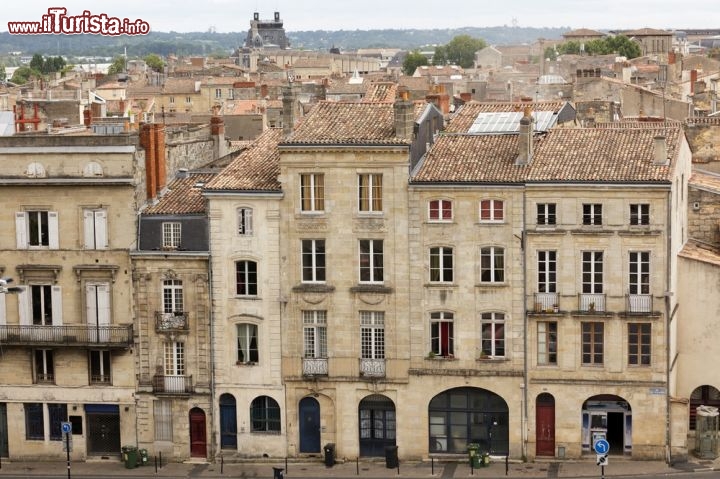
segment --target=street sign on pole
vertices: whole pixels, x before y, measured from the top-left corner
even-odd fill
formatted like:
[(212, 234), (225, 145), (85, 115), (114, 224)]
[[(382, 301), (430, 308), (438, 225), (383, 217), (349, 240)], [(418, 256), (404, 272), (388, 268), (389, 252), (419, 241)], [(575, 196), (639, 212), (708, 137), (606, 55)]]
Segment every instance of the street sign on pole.
[(609, 461), (608, 460), (608, 455), (606, 454), (597, 454), (597, 465), (602, 466), (607, 466)]
[(62, 432), (67, 434), (71, 434), (72, 430), (72, 423), (68, 422), (62, 422), (61, 425)]
[(596, 440), (593, 446), (595, 451), (598, 455), (607, 455), (609, 451), (609, 444), (607, 440), (603, 439), (600, 439)]

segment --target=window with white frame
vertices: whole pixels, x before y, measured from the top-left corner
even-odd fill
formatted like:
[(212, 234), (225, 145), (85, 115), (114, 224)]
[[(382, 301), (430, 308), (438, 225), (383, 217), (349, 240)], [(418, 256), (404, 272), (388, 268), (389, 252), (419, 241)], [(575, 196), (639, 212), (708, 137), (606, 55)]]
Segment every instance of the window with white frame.
[(630, 204), (630, 225), (650, 225), (650, 204)]
[(382, 200), (383, 180), (382, 174), (367, 173), (358, 175), (358, 208), (360, 212), (382, 212), (383, 208)]
[(632, 366), (651, 366), (651, 323), (628, 323), (628, 364)]
[(359, 240), (359, 264), (360, 282), (365, 283), (379, 283), (383, 282), (383, 240)]
[(90, 384), (111, 384), (111, 354), (109, 350), (89, 350), (89, 358)]
[(633, 251), (629, 253), (629, 294), (634, 295), (645, 295), (650, 294), (650, 251)]
[(454, 319), (454, 313), (445, 311), (430, 312), (431, 340), (431, 353), (437, 356), (446, 357), (454, 355), (454, 339), (453, 335)]
[(174, 96), (170, 96), (169, 98), (169, 102), (170, 104), (174, 104), (175, 102), (175, 98)]
[(181, 241), (181, 223), (177, 222), (163, 222), (162, 225), (162, 247), (169, 249), (176, 249), (180, 247)]
[(237, 364), (253, 364), (259, 362), (258, 335), (258, 328), (256, 324), (246, 323), (237, 324)]
[(498, 312), (481, 313), (481, 353), (486, 356), (493, 357), (501, 357), (505, 356), (505, 314)]
[(539, 321), (537, 324), (537, 357), (538, 365), (557, 365), (557, 322), (553, 321)]
[(429, 257), (430, 265), (429, 269), (430, 277), (429, 279), (431, 283), (444, 282), (453, 282), (453, 247), (431, 247), (429, 253)]
[(182, 312), (184, 311), (183, 298), (183, 284), (182, 280), (174, 279), (167, 279), (162, 281), (163, 303), (163, 313), (171, 313)]
[(54, 367), (54, 357), (53, 350), (49, 349), (36, 349), (34, 352), (34, 383), (47, 383), (51, 384), (55, 382)]
[(361, 333), (361, 357), (364, 359), (385, 359), (385, 320), (384, 312), (378, 311), (360, 311)]
[(84, 245), (85, 249), (104, 249), (108, 247), (107, 226), (107, 211), (104, 209), (85, 209), (83, 212)]
[(428, 201), (428, 219), (432, 222), (451, 222), (453, 219), (453, 205), (452, 200), (440, 199)]
[(306, 310), (302, 312), (303, 320), (304, 358), (327, 358), (327, 312), (323, 310)]
[(242, 260), (236, 262), (236, 295), (241, 296), (258, 296), (258, 269), (256, 261)]
[(165, 363), (164, 366), (164, 372), (165, 376), (185, 376), (185, 353), (184, 342), (178, 341), (169, 341), (164, 344)]
[(582, 215), (582, 225), (592, 225), (597, 226), (602, 225), (602, 204), (583, 204), (582, 207), (583, 214)]
[(215, 98), (217, 99), (221, 99), (222, 97), (222, 89), (220, 88), (216, 88), (215, 91)]
[(480, 222), (500, 222), (504, 221), (504, 201), (495, 199), (480, 200)]
[(600, 322), (583, 322), (581, 327), (582, 329), (582, 365), (602, 365), (604, 360), (604, 323)]
[(583, 251), (581, 256), (582, 258), (582, 293), (587, 294), (599, 294), (603, 293), (603, 251)]
[(317, 173), (300, 174), (300, 188), (301, 212), (324, 212), (324, 175)]
[(556, 225), (557, 218), (556, 215), (556, 203), (537, 203), (537, 225)]
[(537, 288), (539, 293), (557, 293), (557, 252), (553, 250), (539, 250), (537, 253)]
[(325, 249), (325, 240), (319, 239), (307, 239), (301, 241), (302, 271), (302, 282), (325, 282), (326, 278)]
[(252, 208), (245, 207), (237, 208), (238, 228), (238, 234), (242, 236), (248, 236), (253, 234), (253, 212)]
[(18, 249), (38, 248), (59, 249), (58, 218), (58, 213), (54, 211), (49, 211), (39, 210), (37, 211), (26, 211), (16, 212), (16, 241)]
[(154, 431), (156, 441), (173, 441), (172, 401), (168, 399), (159, 399), (153, 401)]
[(110, 333), (109, 328), (111, 316), (110, 309), (110, 283), (101, 283), (87, 282), (85, 285), (86, 317), (89, 328), (88, 335), (89, 339), (93, 342), (104, 342), (110, 340)]
[(480, 281), (483, 283), (500, 283), (505, 281), (504, 270), (504, 248), (495, 246), (489, 247), (481, 247), (480, 258)]
[(54, 324), (53, 319), (57, 315), (53, 313), (54, 300), (53, 289), (52, 285), (46, 284), (29, 285), (31, 307), (31, 317), (33, 325), (42, 326), (46, 326)]

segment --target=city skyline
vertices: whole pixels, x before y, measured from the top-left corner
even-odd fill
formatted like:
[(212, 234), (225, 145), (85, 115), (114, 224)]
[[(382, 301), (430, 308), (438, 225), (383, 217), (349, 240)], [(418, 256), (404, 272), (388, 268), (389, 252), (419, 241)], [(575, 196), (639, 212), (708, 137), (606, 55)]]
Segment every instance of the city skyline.
[(306, 0), (301, 4), (287, 0), (274, 0), (270, 2), (237, 2), (230, 0), (209, 0), (205, 2), (179, 2), (160, 0), (151, 3), (138, 0), (128, 0), (122, 3), (93, 4), (77, 0), (66, 0), (61, 4), (32, 0), (28, 2), (12, 3), (5, 8), (6, 20), (0, 27), (0, 31), (7, 31), (7, 21), (40, 21), (50, 7), (65, 7), (68, 15), (82, 15), (86, 10), (96, 15), (102, 14), (148, 22), (152, 31), (192, 32), (214, 30), (222, 33), (247, 31), (252, 14), (257, 11), (262, 19), (272, 19), (275, 11), (279, 12), (286, 31), (327, 30), (421, 29), (512, 26), (525, 27), (589, 28), (598, 30), (651, 28), (666, 29), (693, 29), (712, 28), (710, 20), (714, 15), (712, 4), (685, 6), (671, 0), (621, 2), (620, 0), (588, 0), (580, 4), (570, 0), (549, 0), (542, 2), (518, 0), (510, 4), (453, 0), (441, 3), (429, 0), (401, 1), (390, 3), (374, 0), (362, 2), (322, 2), (318, 0)]

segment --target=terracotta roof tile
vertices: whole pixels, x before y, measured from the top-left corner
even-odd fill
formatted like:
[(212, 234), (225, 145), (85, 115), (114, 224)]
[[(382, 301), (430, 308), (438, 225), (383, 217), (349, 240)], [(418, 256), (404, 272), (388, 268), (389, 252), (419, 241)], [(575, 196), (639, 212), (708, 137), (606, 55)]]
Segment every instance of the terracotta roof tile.
[(654, 165), (654, 137), (666, 132), (669, 158), (676, 158), (682, 132), (680, 128), (667, 129), (561, 129), (549, 130), (545, 135), (536, 135), (534, 141), (534, 154), (529, 166), (516, 166), (515, 161), (518, 154), (518, 135), (441, 135), (428, 154), (411, 181), (416, 183), (431, 182), (513, 183), (526, 182), (669, 182), (671, 166)]
[(471, 101), (466, 103), (456, 112), (447, 125), (446, 132), (451, 133), (466, 133), (480, 113), (517, 112), (522, 112), (525, 107), (530, 107), (534, 111), (552, 111), (556, 113), (565, 105), (565, 101), (531, 102), (483, 102)]
[(219, 174), (205, 185), (206, 191), (221, 190), (264, 191), (280, 191), (281, 187), (278, 179), (279, 171), (279, 154), (277, 146), (282, 137), (282, 129), (270, 128), (262, 133), (248, 149), (244, 150)]
[(168, 187), (168, 191), (161, 197), (157, 203), (149, 207), (141, 213), (145, 215), (178, 214), (200, 214), (205, 212), (205, 199), (202, 195), (202, 189), (198, 185), (203, 184), (211, 179), (215, 175), (212, 173), (194, 173), (190, 172), (186, 178), (177, 178), (170, 183)]
[(717, 266), (720, 266), (720, 252), (701, 245), (695, 242), (689, 241), (683, 247), (678, 256), (685, 258), (710, 264)]
[(711, 191), (720, 194), (720, 175), (713, 173), (694, 170), (689, 181), (689, 186)]
[(364, 102), (394, 102), (397, 95), (398, 86), (397, 83), (391, 82), (377, 82), (368, 85), (364, 96), (362, 100)]
[(395, 137), (394, 118), (394, 108), (392, 103), (369, 103), (321, 101), (314, 107), (298, 126), (285, 143), (290, 144), (366, 144), (407, 145), (410, 141)]

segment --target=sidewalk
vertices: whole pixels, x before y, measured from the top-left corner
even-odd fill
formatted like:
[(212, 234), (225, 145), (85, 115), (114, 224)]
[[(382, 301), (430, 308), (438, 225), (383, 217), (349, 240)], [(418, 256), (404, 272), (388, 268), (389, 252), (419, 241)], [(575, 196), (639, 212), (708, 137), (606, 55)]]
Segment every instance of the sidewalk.
[[(437, 478), (441, 479), (480, 478), (568, 478), (599, 477), (601, 473), (600, 467), (590, 458), (576, 461), (566, 460), (553, 460), (523, 463), (519, 462), (510, 462), (506, 465), (504, 461), (498, 460), (485, 467), (471, 470), (468, 461), (449, 462), (445, 461), (401, 462), (398, 469), (387, 469), (384, 461), (366, 460), (339, 463), (327, 468), (321, 460), (309, 462), (278, 461), (214, 464), (203, 462), (170, 463), (156, 469), (152, 458), (147, 466), (129, 469), (119, 460), (93, 460), (86, 462), (72, 462), (70, 467), (71, 475), (77, 477), (92, 476), (187, 478), (273, 478), (273, 467), (282, 468), (284, 478), (342, 478), (351, 479), (360, 477), (373, 478)], [(720, 470), (720, 458), (713, 461), (703, 461), (693, 458), (689, 461), (669, 466), (661, 461), (642, 461), (610, 456), (610, 462), (604, 469), (604, 476), (656, 475), (705, 470)], [(45, 475), (67, 477), (67, 462), (12, 462), (4, 459), (0, 466), (0, 477), (7, 475), (20, 475), (28, 477)]]

